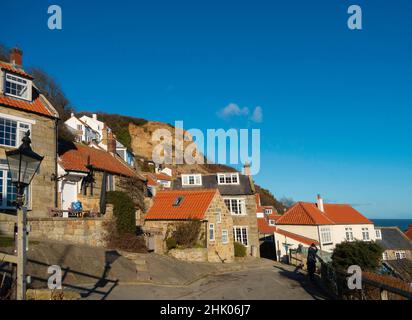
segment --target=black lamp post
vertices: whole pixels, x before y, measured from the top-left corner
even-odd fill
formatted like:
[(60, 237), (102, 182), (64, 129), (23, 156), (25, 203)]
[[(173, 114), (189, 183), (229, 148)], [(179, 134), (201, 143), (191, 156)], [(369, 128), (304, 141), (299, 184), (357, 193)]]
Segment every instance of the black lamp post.
[(22, 143), (18, 149), (9, 151), (6, 151), (6, 156), (10, 172), (12, 176), (11, 179), (17, 190), (16, 207), (21, 208), (23, 204), (23, 197), (25, 188), (30, 184), (42, 161), (44, 157), (34, 152), (31, 147), (30, 130), (28, 130), (22, 140)]
[(17, 281), (16, 296), (17, 300), (25, 300), (26, 296), (26, 272), (27, 256), (26, 249), (27, 227), (27, 209), (23, 207), (24, 203), (23, 198), (25, 188), (29, 186), (44, 157), (39, 155), (32, 150), (31, 147), (30, 131), (27, 131), (22, 139), (22, 143), (18, 149), (9, 151), (6, 151), (6, 155), (12, 182), (16, 186), (17, 192), (16, 202), (17, 214), (17, 257), (16, 261), (17, 267)]

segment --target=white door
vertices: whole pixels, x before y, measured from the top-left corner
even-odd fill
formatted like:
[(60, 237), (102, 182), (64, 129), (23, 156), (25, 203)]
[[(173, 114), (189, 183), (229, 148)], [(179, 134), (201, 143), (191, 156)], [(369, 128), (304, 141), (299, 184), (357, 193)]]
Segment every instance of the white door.
[(63, 181), (62, 184), (62, 208), (63, 210), (67, 210), (71, 207), (71, 203), (75, 201), (77, 201), (77, 183), (75, 182), (67, 181)]

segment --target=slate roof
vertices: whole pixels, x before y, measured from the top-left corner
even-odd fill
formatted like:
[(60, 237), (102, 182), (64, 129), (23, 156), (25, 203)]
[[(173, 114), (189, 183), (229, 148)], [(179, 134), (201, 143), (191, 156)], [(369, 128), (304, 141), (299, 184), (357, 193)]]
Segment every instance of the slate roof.
[[(210, 189), (206, 190), (174, 190), (158, 191), (155, 197), (152, 206), (147, 213), (145, 220), (173, 220), (204, 219), (205, 214), (210, 205), (211, 202), (218, 191), (215, 189)], [(180, 204), (176, 206), (176, 199), (181, 198)]]
[(397, 260), (387, 260), (383, 261), (383, 264), (389, 266), (389, 268), (394, 270), (402, 279), (411, 283), (412, 283), (412, 261), (411, 261), (407, 259), (399, 259)]
[(219, 185), (217, 179), (217, 174), (208, 174), (206, 175), (202, 174), (202, 186), (193, 187), (191, 186), (182, 186), (181, 177), (179, 177), (173, 181), (173, 186), (171, 187), (175, 190), (186, 189), (194, 190), (199, 189), (218, 189), (221, 195), (224, 196), (247, 195), (252, 195), (255, 193), (249, 176), (239, 174), (239, 184), (223, 185)]
[(376, 241), (386, 250), (412, 250), (412, 243), (400, 229), (396, 227), (380, 227), (382, 239)]

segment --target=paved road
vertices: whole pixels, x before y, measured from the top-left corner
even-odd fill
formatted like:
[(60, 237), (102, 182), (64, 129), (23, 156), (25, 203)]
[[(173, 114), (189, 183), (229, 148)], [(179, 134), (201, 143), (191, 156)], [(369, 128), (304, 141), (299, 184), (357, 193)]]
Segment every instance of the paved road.
[[(166, 299), (181, 300), (188, 299), (219, 299), (252, 300), (256, 299), (279, 300), (303, 300), (324, 299), (324, 296), (320, 295), (316, 287), (308, 282), (305, 275), (293, 272), (293, 269), (286, 267), (272, 267), (270, 268), (256, 269), (209, 276), (187, 286), (170, 286), (148, 285), (144, 284), (138, 285), (120, 285), (115, 287), (106, 298), (115, 300), (124, 299), (138, 300), (147, 299), (163, 300)], [(84, 299), (102, 299), (102, 294), (91, 294)], [(105, 287), (100, 291), (106, 291), (110, 288)]]

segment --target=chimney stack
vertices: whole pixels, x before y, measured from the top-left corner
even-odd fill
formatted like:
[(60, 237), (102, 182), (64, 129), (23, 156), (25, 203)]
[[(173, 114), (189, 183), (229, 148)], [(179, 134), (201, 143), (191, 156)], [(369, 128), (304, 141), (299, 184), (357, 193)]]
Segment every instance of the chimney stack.
[(249, 176), (250, 176), (251, 172), (250, 174), (250, 164), (249, 162), (245, 162), (244, 166), (243, 170), (244, 168), (244, 175)]
[(92, 118), (95, 120), (97, 120), (97, 114), (93, 113), (95, 114), (92, 114)]
[(323, 200), (320, 195), (319, 193), (317, 196), (317, 206), (320, 211), (325, 212), (324, 209), (324, 204)]
[(10, 63), (11, 63), (16, 66), (21, 67), (22, 67), (22, 57), (23, 53), (22, 50), (21, 50), (17, 48), (12, 48), (10, 52)]
[(108, 135), (107, 147), (107, 151), (111, 153), (116, 153), (116, 142), (114, 138), (113, 133), (111, 130)]

